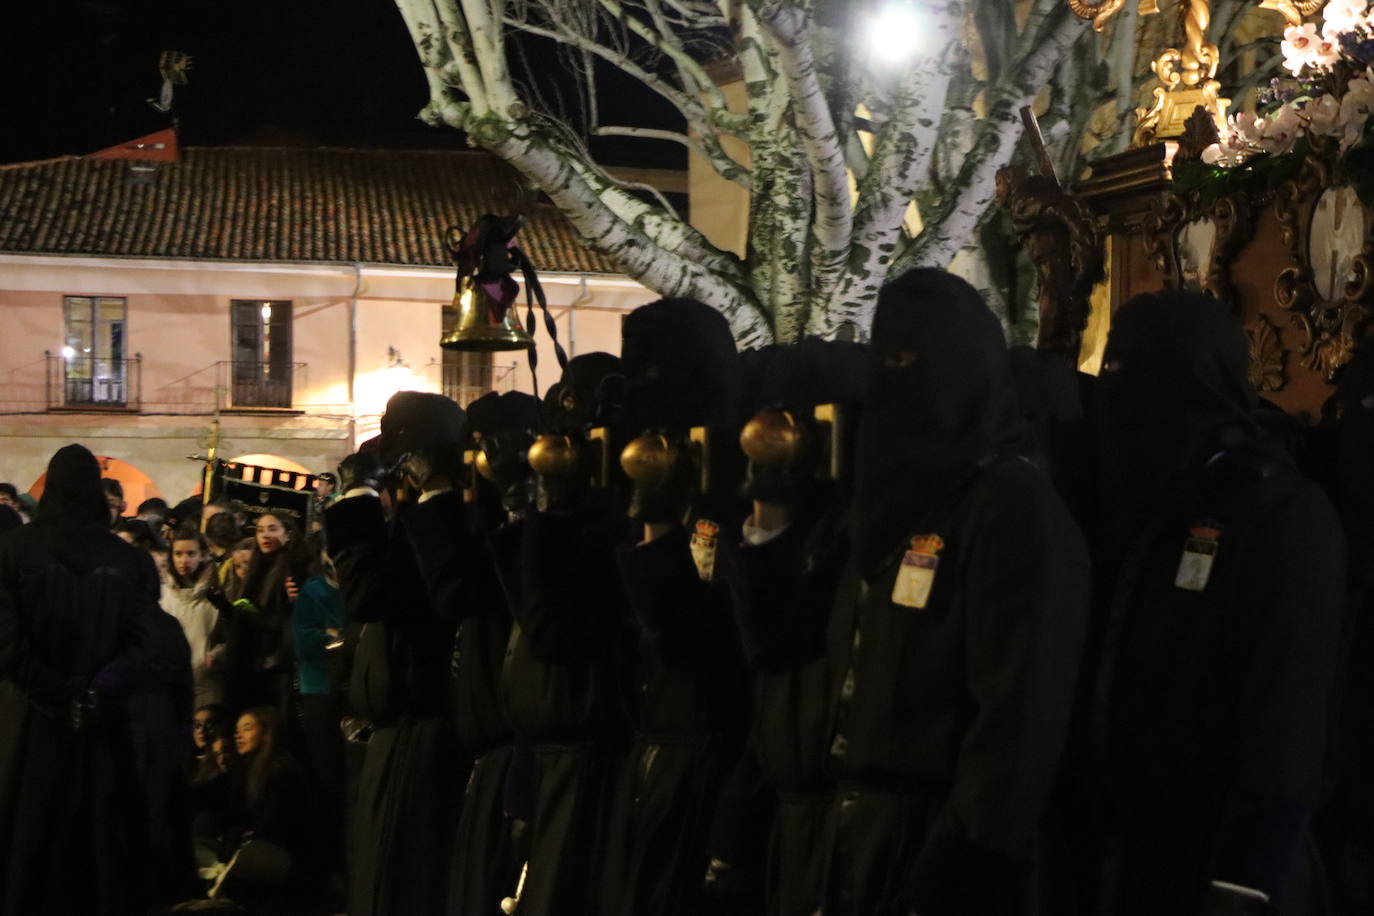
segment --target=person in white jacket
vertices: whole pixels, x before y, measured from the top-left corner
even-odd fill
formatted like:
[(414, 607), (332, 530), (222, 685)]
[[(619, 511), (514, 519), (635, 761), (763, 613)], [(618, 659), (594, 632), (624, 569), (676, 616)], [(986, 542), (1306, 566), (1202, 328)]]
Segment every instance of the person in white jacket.
[(161, 603), (163, 610), (179, 621), (190, 646), (196, 708), (223, 700), (222, 677), (215, 670), (214, 661), (222, 644), (221, 607), (227, 604), (220, 590), (214, 564), (210, 562), (208, 547), (201, 533), (193, 527), (181, 527), (172, 536), (170, 569), (162, 584)]

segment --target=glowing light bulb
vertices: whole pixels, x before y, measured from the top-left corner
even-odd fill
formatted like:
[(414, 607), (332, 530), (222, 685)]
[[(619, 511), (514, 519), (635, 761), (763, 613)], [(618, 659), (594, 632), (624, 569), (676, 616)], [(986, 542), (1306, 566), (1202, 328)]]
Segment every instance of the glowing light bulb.
[(270, 320), (272, 313), (272, 307), (270, 303), (265, 303), (261, 309), (261, 316), (265, 321)]
[(75, 348), (69, 345), (67, 345), (62, 348), (62, 354), (65, 359), (73, 359), (76, 353)]

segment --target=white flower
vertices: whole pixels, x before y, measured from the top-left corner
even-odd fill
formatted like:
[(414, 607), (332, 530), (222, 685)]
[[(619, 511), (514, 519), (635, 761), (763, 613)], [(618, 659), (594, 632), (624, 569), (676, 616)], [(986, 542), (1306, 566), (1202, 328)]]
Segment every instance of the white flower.
[(1366, 78), (1356, 78), (1349, 82), (1347, 92), (1341, 99), (1338, 121), (1342, 129), (1342, 148), (1347, 148), (1355, 144), (1362, 137), (1365, 125), (1374, 110), (1374, 82)]
[(1296, 75), (1308, 64), (1315, 46), (1321, 41), (1315, 23), (1306, 23), (1300, 26), (1291, 26), (1285, 29), (1281, 50), (1284, 57), (1284, 67)]
[(1202, 150), (1200, 157), (1203, 162), (1210, 165), (1220, 164), (1225, 165), (1226, 155), (1219, 144), (1215, 143), (1208, 146)]
[(1334, 37), (1324, 37), (1312, 45), (1307, 58), (1307, 65), (1319, 68), (1331, 68), (1340, 58), (1339, 44), (1338, 40)]
[(1234, 148), (1244, 148), (1257, 144), (1263, 134), (1263, 119), (1258, 118), (1251, 114), (1243, 112), (1231, 117), (1227, 134), (1228, 145)]
[(1352, 29), (1364, 19), (1368, 4), (1366, 0), (1331, 0), (1323, 11), (1324, 28), (1322, 33), (1333, 36)]
[(1344, 129), (1340, 117), (1342, 105), (1333, 96), (1325, 95), (1308, 102), (1302, 112), (1308, 123), (1308, 130), (1313, 134), (1321, 136), (1340, 136)]
[(1303, 126), (1303, 120), (1296, 107), (1290, 104), (1283, 106), (1262, 122), (1262, 134), (1258, 142), (1258, 146), (1271, 153), (1283, 153), (1289, 151), (1296, 141)]

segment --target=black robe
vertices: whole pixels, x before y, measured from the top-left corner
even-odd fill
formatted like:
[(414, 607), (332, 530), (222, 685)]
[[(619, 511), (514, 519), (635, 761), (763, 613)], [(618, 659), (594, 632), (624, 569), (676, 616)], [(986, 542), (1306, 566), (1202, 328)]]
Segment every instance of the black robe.
[[(1079, 859), (1090, 864), (1078, 881), (1078, 912), (1144, 915), (1192, 911), (1212, 880), (1262, 890), (1277, 901), (1303, 858), (1307, 819), (1321, 796), (1331, 688), (1339, 641), (1345, 556), (1336, 518), (1324, 496), (1277, 454), (1240, 450), (1215, 456), (1205, 472), (1164, 501), (1134, 538), (1104, 584), (1098, 664), (1086, 713), (1084, 757), (1092, 763), (1078, 786), (1092, 794), (1080, 800), (1071, 830), (1083, 843)], [(1214, 564), (1201, 592), (1175, 584), (1187, 541), (1201, 529), (1220, 532)], [(1288, 912), (1308, 912), (1297, 900)]]
[(348, 911), (355, 916), (442, 912), (446, 895), (449, 853), (456, 817), (458, 782), (466, 776), (466, 766), (456, 746), (448, 709), (448, 671), (453, 632), (432, 608), (409, 541), (385, 521), (379, 499), (366, 495), (338, 500), (326, 513), (329, 550), (338, 573), (352, 648), (348, 677), (350, 713), (372, 723), (353, 808)]
[[(118, 539), (99, 522), (53, 530), (43, 522), (12, 531), (0, 540), (0, 914), (66, 913), (136, 914), (157, 901), (157, 883), (165, 881), (167, 797), (164, 769), (140, 754), (140, 745), (151, 724), (131, 721), (130, 703), (146, 691), (167, 694), (187, 672), (188, 647), (175, 622), (157, 607), (158, 579), (150, 558)], [(88, 688), (96, 690), (96, 705), (81, 728), (73, 728), (72, 705)]]
[(514, 728), (530, 747), (533, 759), (533, 817), (529, 826), (529, 868), (521, 900), (522, 910), (544, 914), (582, 914), (596, 901), (598, 864), (613, 768), (623, 753), (630, 729), (623, 670), (626, 639), (626, 614), (614, 563), (615, 521), (603, 511), (589, 509), (574, 513), (536, 513), (521, 523), (519, 541), (512, 536), (495, 541), (500, 567), (517, 619), (502, 679), (503, 703)]
[(520, 870), (503, 801), (514, 753), (514, 735), (501, 709), (499, 685), (511, 629), (511, 617), (481, 536), (474, 531), (473, 514), (456, 491), (433, 496), (404, 514), (402, 522), (433, 607), (454, 631), (449, 687), (455, 733), (463, 759), (471, 762), (452, 845), (446, 913), (457, 916), (469, 913), (498, 912), (501, 899), (514, 893)]
[(1282, 898), (1303, 863), (1308, 821), (1322, 791), (1332, 682), (1337, 665), (1346, 554), (1337, 519), (1326, 499), (1256, 427), (1246, 339), (1235, 316), (1209, 297), (1184, 292), (1138, 296), (1117, 310), (1099, 381), (1104, 470), (1103, 530), (1096, 540), (1097, 608), (1091, 669), (1074, 756), (1076, 772), (1065, 808), (1066, 834), (1078, 842), (1079, 874), (1051, 884), (1077, 894), (1057, 900), (1059, 910), (1116, 916), (1195, 911), (1203, 900), (1267, 896), (1283, 913), (1307, 913), (1305, 902)]
[(703, 886), (709, 860), (708, 839), (721, 787), (737, 762), (750, 717), (749, 686), (723, 576), (717, 570), (709, 583), (702, 580), (685, 530), (677, 530), (650, 543), (617, 550), (621, 578), (639, 630), (636, 676), (638, 696), (635, 739), (621, 769), (611, 806), (602, 882), (604, 914), (694, 914), (702, 912)]
[[(713, 832), (711, 854), (740, 874), (744, 892), (761, 885), (765, 911), (772, 916), (809, 916), (821, 907), (825, 873), (827, 827), (836, 780), (827, 731), (839, 693), (826, 646), (831, 612), (850, 556), (842, 520), (833, 511), (816, 520), (799, 520), (760, 546), (741, 545), (732, 537), (723, 557), (745, 654), (755, 673), (755, 717), (746, 754), (725, 793)], [(760, 792), (776, 803), (773, 812), (759, 799)]]

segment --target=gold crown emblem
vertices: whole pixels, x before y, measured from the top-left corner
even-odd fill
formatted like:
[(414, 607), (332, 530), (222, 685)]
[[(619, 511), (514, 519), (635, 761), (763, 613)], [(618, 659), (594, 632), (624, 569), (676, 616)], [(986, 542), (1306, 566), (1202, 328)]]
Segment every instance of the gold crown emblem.
[(911, 538), (912, 549), (916, 552), (935, 556), (944, 548), (945, 542), (937, 535), (932, 534), (930, 535), (915, 536)]

